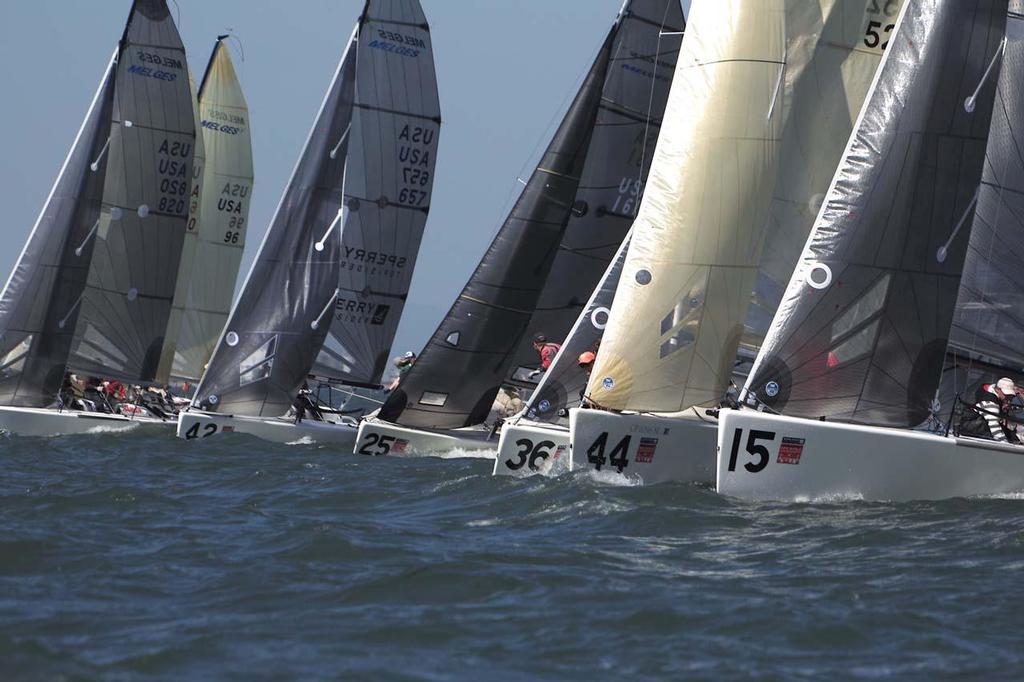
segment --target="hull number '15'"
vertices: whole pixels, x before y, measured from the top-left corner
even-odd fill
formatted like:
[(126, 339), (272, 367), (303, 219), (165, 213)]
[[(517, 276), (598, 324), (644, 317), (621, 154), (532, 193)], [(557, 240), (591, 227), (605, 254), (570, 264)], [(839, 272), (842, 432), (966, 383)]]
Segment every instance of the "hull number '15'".
[[(757, 441), (774, 441), (777, 433), (773, 431), (750, 430), (747, 436), (745, 447), (746, 453), (757, 459), (744, 463), (744, 468), (751, 473), (758, 473), (766, 467), (770, 460), (770, 453), (767, 447)], [(728, 467), (728, 471), (732, 472), (736, 470), (738, 456), (743, 433), (743, 428), (735, 428), (733, 436)]]
[(602, 432), (590, 446), (587, 450), (587, 460), (594, 465), (595, 471), (600, 471), (606, 463), (616, 468), (619, 474), (628, 466), (628, 453), (631, 440), (631, 436), (627, 435), (617, 442), (606, 455), (607, 444), (609, 436), (608, 432)]
[(510, 458), (504, 462), (508, 469), (515, 471), (528, 464), (530, 470), (536, 471), (541, 468), (536, 461), (541, 460), (546, 461), (551, 454), (551, 449), (557, 445), (551, 440), (542, 440), (535, 444), (531, 439), (525, 438), (521, 438), (515, 442), (519, 449), (515, 454), (519, 458), (515, 461)]

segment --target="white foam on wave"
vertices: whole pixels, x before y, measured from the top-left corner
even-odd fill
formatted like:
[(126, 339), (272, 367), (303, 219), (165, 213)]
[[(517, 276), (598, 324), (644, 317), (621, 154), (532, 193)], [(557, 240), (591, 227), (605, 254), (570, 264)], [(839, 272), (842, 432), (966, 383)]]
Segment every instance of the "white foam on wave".
[(124, 432), (127, 431), (132, 430), (140, 426), (141, 424), (137, 422), (129, 423), (114, 425), (98, 425), (90, 428), (84, 433), (91, 434), (98, 434)]
[(800, 504), (823, 504), (838, 503), (856, 501), (864, 501), (864, 496), (862, 492), (852, 492), (834, 493), (824, 495), (814, 496), (798, 495), (793, 498), (792, 502)]
[(293, 446), (296, 445), (312, 445), (317, 443), (311, 436), (305, 435), (298, 439), (293, 441), (286, 442), (285, 445)]
[(586, 469), (583, 475), (592, 481), (601, 484), (622, 487), (635, 487), (643, 484), (638, 477), (633, 477), (613, 471), (606, 470), (598, 471), (591, 469)]
[(492, 449), (469, 449), (457, 448), (447, 451), (433, 452), (427, 455), (444, 459), (458, 459), (462, 458), (481, 459), (488, 459), (493, 460), (496, 456), (496, 451)]

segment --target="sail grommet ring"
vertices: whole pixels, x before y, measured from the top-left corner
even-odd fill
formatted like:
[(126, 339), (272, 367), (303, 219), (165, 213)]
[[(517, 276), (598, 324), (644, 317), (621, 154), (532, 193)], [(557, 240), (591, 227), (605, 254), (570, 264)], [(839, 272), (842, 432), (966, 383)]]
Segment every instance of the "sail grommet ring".
[(653, 279), (652, 274), (649, 270), (641, 269), (636, 272), (635, 277), (636, 282), (641, 285), (646, 285), (650, 283)]
[(239, 342), (239, 338), (238, 334), (234, 331), (229, 331), (225, 336), (225, 341), (229, 347), (233, 347), (237, 346)]
[(150, 214), (150, 209), (147, 204), (143, 204), (138, 207), (137, 211), (137, 215), (141, 218), (145, 218)]
[(126, 293), (126, 297), (128, 301), (132, 302), (136, 300), (138, 296), (138, 289), (133, 287), (129, 289)]
[[(808, 271), (805, 280), (810, 287), (820, 290), (826, 289), (832, 283), (833, 274), (828, 265), (819, 262), (812, 265)], [(815, 279), (815, 272), (822, 272), (822, 279)]]
[(602, 330), (606, 328), (609, 320), (610, 312), (609, 308), (603, 306), (594, 309), (591, 314), (590, 320), (593, 327), (597, 329)]

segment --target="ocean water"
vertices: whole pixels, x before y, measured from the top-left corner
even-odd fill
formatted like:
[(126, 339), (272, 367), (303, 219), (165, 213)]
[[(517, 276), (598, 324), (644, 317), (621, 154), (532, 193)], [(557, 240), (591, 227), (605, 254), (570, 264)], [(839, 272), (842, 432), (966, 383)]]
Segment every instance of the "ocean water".
[(48, 439), (0, 438), (0, 671), (3, 679), (277, 679), (468, 680), (739, 679), (1021, 679), (1024, 671), (1024, 500), (1013, 497), (902, 504), (831, 501), (801, 504), (744, 504), (692, 485), (633, 487), (616, 477), (581, 474), (523, 480), (492, 478), (485, 459), (367, 458), (312, 445), (275, 446), (242, 435), (188, 444), (165, 435), (138, 432)]

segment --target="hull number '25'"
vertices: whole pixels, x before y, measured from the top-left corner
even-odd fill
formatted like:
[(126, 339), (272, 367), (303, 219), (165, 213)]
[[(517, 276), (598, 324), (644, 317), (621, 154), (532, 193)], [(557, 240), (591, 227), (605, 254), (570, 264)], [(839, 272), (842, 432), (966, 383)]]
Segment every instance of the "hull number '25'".
[[(773, 431), (750, 430), (746, 438), (745, 451), (755, 459), (743, 464), (744, 468), (751, 473), (758, 473), (766, 467), (770, 460), (770, 453), (767, 447), (757, 441), (774, 441), (777, 433)], [(732, 441), (728, 469), (731, 472), (736, 470), (738, 456), (743, 434), (743, 428), (735, 428)]]
[(515, 471), (528, 464), (530, 470), (536, 471), (540, 468), (537, 462), (539, 460), (547, 460), (551, 453), (551, 449), (557, 445), (551, 440), (542, 440), (535, 444), (531, 439), (525, 438), (521, 438), (515, 442), (519, 449), (515, 454), (518, 458), (517, 460), (507, 459), (504, 462), (508, 469)]
[(365, 439), (363, 444), (358, 451), (358, 454), (373, 456), (381, 456), (386, 455), (391, 451), (391, 447), (398, 439), (394, 436), (390, 436), (374, 433), (369, 433)]

